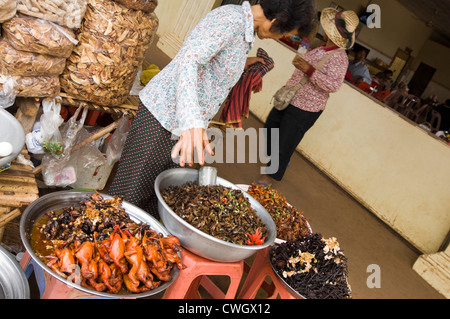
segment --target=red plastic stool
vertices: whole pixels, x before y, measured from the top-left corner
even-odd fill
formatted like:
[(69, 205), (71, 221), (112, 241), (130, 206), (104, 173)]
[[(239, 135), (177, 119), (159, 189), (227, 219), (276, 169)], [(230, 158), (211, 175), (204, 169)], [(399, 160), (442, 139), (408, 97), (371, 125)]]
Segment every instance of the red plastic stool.
[[(212, 297), (216, 299), (231, 299), (235, 298), (244, 270), (244, 261), (234, 262), (218, 262), (206, 259), (196, 255), (184, 249), (181, 253), (182, 261), (186, 268), (180, 271), (177, 278), (166, 290), (162, 299), (199, 299), (201, 297), (198, 291), (199, 286), (205, 288)], [(230, 282), (226, 294), (206, 275), (224, 275), (230, 277)]]
[[(268, 299), (276, 299), (278, 295), (283, 299), (296, 299), (284, 286), (277, 277), (269, 263), (268, 254), (270, 247), (258, 251), (249, 271), (246, 279), (242, 287), (238, 296), (238, 299), (254, 299), (257, 293), (260, 288), (264, 289), (269, 295)], [(269, 276), (273, 284), (269, 284), (264, 280)]]
[(32, 260), (28, 252), (25, 252), (24, 256), (20, 259), (20, 265), (25, 272), (28, 279), (32, 272), (34, 272), (36, 280), (39, 290), (41, 299), (70, 299), (93, 298), (99, 298), (99, 296), (94, 295), (86, 293), (82, 291), (71, 287), (52, 276), (43, 271), (41, 267)]

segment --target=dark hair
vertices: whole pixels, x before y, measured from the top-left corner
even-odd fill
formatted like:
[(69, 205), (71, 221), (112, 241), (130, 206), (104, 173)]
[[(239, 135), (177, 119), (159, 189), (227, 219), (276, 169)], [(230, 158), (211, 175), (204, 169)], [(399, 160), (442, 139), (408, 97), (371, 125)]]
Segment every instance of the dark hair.
[(259, 3), (263, 10), (265, 17), (270, 20), (277, 19), (272, 26), (271, 31), (283, 34), (297, 29), (300, 36), (306, 36), (310, 34), (313, 29), (317, 19), (317, 12), (313, 0), (260, 0)]

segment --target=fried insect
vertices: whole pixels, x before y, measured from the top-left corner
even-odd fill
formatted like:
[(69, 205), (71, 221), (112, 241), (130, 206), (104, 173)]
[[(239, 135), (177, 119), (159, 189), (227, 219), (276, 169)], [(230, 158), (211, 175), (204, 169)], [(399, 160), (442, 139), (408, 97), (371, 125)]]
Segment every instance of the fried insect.
[(241, 245), (246, 245), (249, 238), (249, 234), (255, 234), (258, 228), (261, 233), (261, 238), (268, 236), (268, 229), (252, 207), (249, 201), (240, 190), (234, 189), (220, 185), (208, 186), (199, 186), (197, 183), (189, 182), (181, 186), (171, 186), (161, 192), (162, 197), (175, 213), (192, 225), (202, 231), (212, 236), (225, 241)]
[(285, 197), (280, 194), (276, 189), (259, 184), (252, 184), (247, 193), (257, 200), (268, 212), (270, 214), (276, 225), (278, 238), (291, 241), (310, 233), (310, 229), (306, 219), (303, 215), (303, 213), (288, 203)]

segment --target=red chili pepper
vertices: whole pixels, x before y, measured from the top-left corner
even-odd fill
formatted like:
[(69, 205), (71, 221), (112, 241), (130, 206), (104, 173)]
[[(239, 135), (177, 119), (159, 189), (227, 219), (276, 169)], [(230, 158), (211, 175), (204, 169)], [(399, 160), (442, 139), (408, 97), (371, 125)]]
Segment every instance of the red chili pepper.
[(222, 201), (225, 202), (226, 202), (227, 199), (226, 198), (222, 198)]
[(258, 227), (258, 229), (255, 232), (255, 234), (251, 235), (248, 233), (246, 234), (248, 235), (250, 239), (248, 241), (247, 239), (247, 244), (250, 245), (260, 245), (264, 243), (265, 239), (265, 237), (261, 238), (262, 234)]

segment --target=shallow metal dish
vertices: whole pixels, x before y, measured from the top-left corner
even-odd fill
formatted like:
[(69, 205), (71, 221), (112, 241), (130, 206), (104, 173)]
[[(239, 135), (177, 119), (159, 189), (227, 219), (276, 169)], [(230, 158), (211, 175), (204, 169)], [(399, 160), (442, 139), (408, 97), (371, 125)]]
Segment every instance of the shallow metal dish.
[(0, 167), (10, 162), (16, 158), (20, 153), (24, 146), (25, 142), (25, 134), (22, 126), (18, 120), (11, 114), (7, 111), (0, 107), (0, 142), (8, 142), (12, 145), (13, 149), (12, 153), (8, 156), (4, 157), (0, 157)]
[(291, 294), (293, 296), (298, 299), (307, 299), (289, 285), (284, 279), (283, 277), (279, 275), (279, 274), (274, 266), (271, 261), (271, 257), (273, 254), (273, 252), (276, 248), (276, 246), (272, 246), (269, 250), (268, 256), (270, 265), (271, 265), (273, 271), (283, 285)]
[[(262, 205), (244, 191), (243, 192), (244, 196), (248, 198), (252, 207), (256, 210), (256, 213), (267, 227), (269, 232), (264, 244), (254, 246), (229, 243), (211, 236), (191, 225), (176, 214), (167, 204), (162, 197), (160, 192), (170, 186), (180, 186), (190, 181), (194, 182), (198, 182), (198, 170), (186, 168), (173, 168), (165, 171), (159, 174), (155, 181), (155, 190), (158, 200), (158, 208), (160, 217), (164, 225), (171, 233), (179, 238), (181, 245), (185, 248), (198, 255), (211, 260), (225, 262), (233, 262), (242, 260), (251, 256), (256, 252), (272, 245), (276, 237), (276, 227), (274, 221)], [(242, 190), (234, 184), (222, 178), (217, 177), (217, 185), (221, 185), (235, 189)]]
[[(30, 255), (38, 265), (51, 275), (70, 286), (88, 293), (104, 297), (113, 298), (138, 298), (147, 297), (158, 293), (169, 287), (177, 277), (179, 273), (179, 269), (175, 267), (171, 270), (172, 280), (161, 285), (155, 289), (141, 293), (117, 294), (113, 294), (105, 292), (100, 292), (80, 286), (61, 277), (54, 272), (42, 261), (37, 257), (32, 248), (29, 239), (33, 225), (41, 216), (50, 211), (64, 208), (72, 206), (79, 207), (81, 202), (87, 199), (92, 192), (84, 191), (60, 191), (45, 195), (36, 200), (27, 207), (22, 215), (20, 222), (20, 234), (22, 242)], [(167, 229), (153, 217), (141, 209), (123, 200), (122, 206), (125, 210), (135, 222), (143, 222), (149, 225), (152, 229), (166, 236), (170, 235)], [(101, 194), (104, 199), (110, 199), (112, 196)]]
[(28, 282), (25, 273), (22, 269), (19, 264), (14, 258), (7, 250), (0, 246), (0, 299), (30, 299), (30, 290)]

